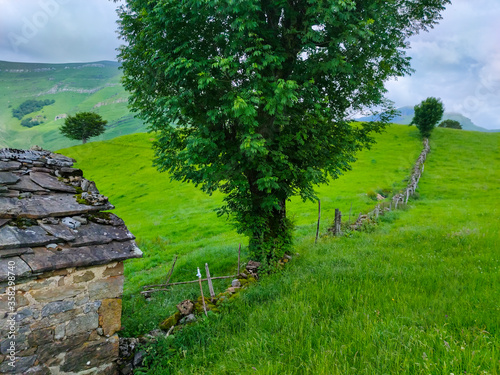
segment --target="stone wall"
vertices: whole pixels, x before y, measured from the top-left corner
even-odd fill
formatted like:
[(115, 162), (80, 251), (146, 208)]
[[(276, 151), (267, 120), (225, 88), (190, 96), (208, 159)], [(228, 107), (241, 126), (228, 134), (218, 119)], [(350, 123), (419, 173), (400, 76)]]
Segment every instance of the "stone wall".
[[(9, 364), (8, 355), (11, 340), (7, 338), (9, 329), (7, 319), (0, 320), (3, 341), (0, 344), (0, 373), (31, 374), (116, 374), (115, 362), (118, 357), (119, 341), (116, 332), (120, 329), (122, 304), (121, 297), (123, 289), (123, 262), (114, 262), (105, 265), (77, 268), (70, 268), (47, 272), (30, 279), (18, 281), (16, 287), (16, 343), (17, 355), (15, 371)], [(8, 311), (7, 300), (7, 289), (4, 285), (0, 290), (0, 312)]]

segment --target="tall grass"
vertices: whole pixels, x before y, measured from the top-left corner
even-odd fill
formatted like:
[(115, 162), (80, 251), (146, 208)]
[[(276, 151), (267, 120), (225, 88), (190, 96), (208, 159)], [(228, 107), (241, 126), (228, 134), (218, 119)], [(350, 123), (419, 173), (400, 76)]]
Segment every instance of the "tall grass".
[[(285, 270), (261, 280), (259, 284), (242, 293), (238, 301), (225, 305), (221, 315), (211, 315), (197, 324), (148, 348), (147, 374), (499, 374), (500, 263), (498, 226), (499, 176), (498, 135), (436, 129), (431, 140), (432, 152), (428, 159), (418, 191), (420, 199), (409, 203), (410, 210), (390, 213), (382, 217), (372, 233), (352, 233), (349, 237), (335, 238), (322, 237), (318, 245), (314, 245), (315, 206), (293, 202), (291, 206), (298, 224), (296, 250), (299, 254)], [(235, 266), (236, 242), (242, 240), (225, 224), (207, 223), (203, 210), (190, 216), (185, 228), (186, 238), (171, 236), (172, 240), (150, 237), (153, 218), (138, 211), (143, 203), (138, 197), (127, 209), (111, 198), (129, 226), (145, 236), (141, 243), (146, 255), (145, 259), (128, 263), (123, 322), (126, 334), (144, 333), (173, 311), (176, 302), (197, 296), (195, 288), (179, 287), (173, 292), (155, 295), (148, 303), (135, 294), (145, 282), (162, 280), (173, 252), (182, 254), (173, 277), (189, 278), (197, 265), (206, 260), (222, 273)], [(353, 171), (319, 192), (327, 218), (336, 207), (347, 213), (352, 201), (355, 212), (373, 206), (374, 202), (365, 195), (367, 191), (404, 185), (404, 179), (420, 150), (420, 143), (412, 128), (395, 126), (379, 139), (377, 147), (362, 154)], [(107, 174), (85, 160), (81, 163), (86, 175), (94, 173), (100, 190), (110, 182), (101, 174)], [(202, 234), (198, 240), (190, 237), (199, 224), (214, 225), (212, 237)], [(133, 160), (124, 159), (119, 163), (134, 169)], [(173, 204), (170, 214), (174, 217), (181, 208)], [(68, 152), (76, 155), (85, 149), (79, 148)], [(180, 192), (189, 187), (179, 185), (174, 191)], [(122, 205), (132, 197), (124, 195)], [(221, 289), (226, 285), (222, 282), (215, 287)], [(132, 181), (143, 181), (139, 175)]]

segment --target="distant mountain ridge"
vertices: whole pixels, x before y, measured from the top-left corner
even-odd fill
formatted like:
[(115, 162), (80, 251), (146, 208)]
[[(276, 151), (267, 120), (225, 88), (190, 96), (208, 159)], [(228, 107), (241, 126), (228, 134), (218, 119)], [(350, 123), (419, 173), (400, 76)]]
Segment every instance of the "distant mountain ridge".
[[(121, 83), (122, 73), (119, 69), (120, 63), (112, 61), (103, 61), (84, 63), (53, 64), (12, 62), (0, 61), (0, 147), (27, 148), (34, 145), (53, 150), (78, 144), (80, 142), (67, 139), (60, 134), (58, 129), (63, 123), (66, 116), (85, 111), (96, 112), (109, 122), (105, 134), (90, 140), (105, 140), (128, 134), (146, 131), (146, 125), (131, 114), (127, 106), (128, 96)], [(42, 124), (28, 128), (21, 125), (21, 119), (15, 118), (12, 111), (25, 101), (30, 100), (44, 101), (48, 99), (56, 102), (40, 110), (26, 115), (24, 119), (31, 117), (44, 120)]]
[[(457, 121), (461, 124), (463, 129), (472, 131), (489, 132), (496, 132), (500, 131), (500, 129), (486, 129), (478, 126), (473, 123), (471, 119), (459, 113), (445, 112), (441, 121), (447, 120), (448, 119)], [(406, 106), (397, 109), (401, 113), (390, 121), (393, 123), (405, 125), (409, 125), (414, 117), (414, 108), (410, 106)], [(378, 119), (378, 116), (368, 116), (355, 119), (358, 121), (374, 121)]]

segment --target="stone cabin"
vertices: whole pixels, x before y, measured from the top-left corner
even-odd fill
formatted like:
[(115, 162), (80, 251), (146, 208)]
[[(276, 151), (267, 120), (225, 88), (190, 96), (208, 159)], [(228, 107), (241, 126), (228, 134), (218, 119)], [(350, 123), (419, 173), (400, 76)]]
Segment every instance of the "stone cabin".
[(119, 341), (116, 333), (121, 326), (123, 279), (123, 260), (143, 256), (134, 241), (134, 237), (127, 229), (122, 220), (112, 213), (103, 212), (114, 208), (105, 196), (101, 195), (93, 182), (85, 179), (81, 170), (72, 167), (74, 160), (62, 155), (40, 150), (0, 149), (0, 374), (117, 374), (115, 362), (119, 354)]

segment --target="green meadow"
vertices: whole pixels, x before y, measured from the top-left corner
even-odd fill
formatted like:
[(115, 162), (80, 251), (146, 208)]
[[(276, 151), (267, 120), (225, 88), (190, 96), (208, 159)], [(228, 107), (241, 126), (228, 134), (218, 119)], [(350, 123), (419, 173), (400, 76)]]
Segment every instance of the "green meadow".
[[(410, 201), (407, 209), (380, 216), (378, 223), (363, 232), (353, 232), (339, 238), (325, 236), (326, 229), (332, 222), (335, 208), (341, 208), (344, 220), (372, 209), (376, 202), (368, 197), (374, 192), (396, 191), (404, 187), (411, 168), (422, 147), (417, 130), (413, 127), (393, 125), (380, 135), (372, 149), (361, 152), (351, 172), (317, 190), (322, 208), (321, 239), (314, 245), (318, 203), (292, 200), (287, 208), (296, 225), (295, 257), (282, 271), (262, 278), (258, 284), (241, 293), (237, 300), (224, 306), (221, 314), (213, 314), (146, 349), (148, 355), (143, 374), (493, 374), (499, 374), (500, 272), (499, 231), (499, 135), (436, 128), (431, 139), (431, 150), (415, 198)], [(65, 149), (61, 152), (78, 160), (78, 165), (116, 207), (115, 213), (124, 219), (144, 253), (144, 258), (127, 262), (121, 336), (138, 336), (158, 327), (159, 322), (174, 312), (176, 304), (186, 298), (198, 298), (197, 286), (177, 286), (171, 292), (157, 293), (147, 302), (139, 294), (142, 286), (164, 281), (174, 255), (180, 256), (171, 281), (195, 280), (196, 268), (209, 263), (212, 276), (232, 273), (236, 270), (238, 244), (243, 243), (242, 254), (246, 260), (246, 238), (237, 234), (227, 219), (217, 217), (214, 210), (221, 202), (221, 195), (207, 196), (189, 184), (170, 181), (168, 175), (159, 173), (152, 167), (151, 134), (136, 134)], [(223, 291), (229, 282), (215, 283), (216, 292)]]

